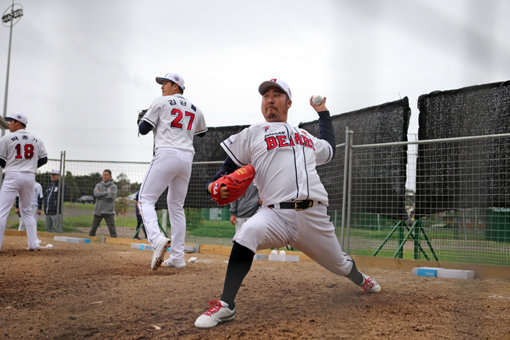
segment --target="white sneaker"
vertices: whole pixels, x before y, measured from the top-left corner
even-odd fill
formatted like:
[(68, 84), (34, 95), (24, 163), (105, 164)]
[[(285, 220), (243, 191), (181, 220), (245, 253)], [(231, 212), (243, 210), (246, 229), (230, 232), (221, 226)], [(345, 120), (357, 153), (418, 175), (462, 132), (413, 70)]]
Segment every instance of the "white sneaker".
[(163, 237), (158, 243), (154, 249), (154, 252), (151, 264), (151, 269), (156, 271), (163, 261), (164, 255), (171, 243), (170, 239)]
[(363, 292), (367, 291), (371, 293), (375, 293), (380, 292), (382, 288), (381, 287), (377, 282), (375, 279), (368, 275), (362, 273), (363, 278), (363, 282), (361, 286), (363, 288)]
[(207, 312), (198, 317), (195, 322), (195, 326), (199, 328), (209, 328), (217, 326), (220, 323), (233, 320), (235, 317), (235, 308), (232, 310), (228, 308), (228, 304), (225, 302), (217, 299), (209, 302), (210, 307)]
[(41, 240), (39, 239), (37, 239), (35, 243), (37, 245), (33, 248), (30, 247), (30, 245), (27, 249), (30, 251), (36, 251), (41, 249), (40, 244), (41, 244)]
[(169, 258), (170, 259), (165, 260), (162, 265), (164, 267), (171, 267), (179, 269), (185, 268), (186, 266), (186, 264), (184, 260), (180, 261), (173, 261), (173, 260)]

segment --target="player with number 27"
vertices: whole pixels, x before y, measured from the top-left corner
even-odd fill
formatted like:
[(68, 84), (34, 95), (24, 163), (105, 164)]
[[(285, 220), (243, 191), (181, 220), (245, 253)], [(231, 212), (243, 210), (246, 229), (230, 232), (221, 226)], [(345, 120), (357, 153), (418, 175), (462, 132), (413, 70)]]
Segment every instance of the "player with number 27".
[(186, 264), (184, 258), (184, 247), (186, 224), (184, 205), (191, 173), (194, 152), (193, 141), (195, 135), (202, 136), (206, 133), (207, 129), (203, 114), (193, 103), (183, 96), (185, 87), (183, 78), (175, 73), (168, 73), (162, 77), (156, 77), (156, 82), (161, 85), (162, 96), (155, 99), (148, 110), (142, 110), (138, 117), (138, 132), (144, 136), (152, 130), (154, 135), (154, 157), (141, 185), (139, 193), (139, 208), (147, 234), (147, 238), (154, 250), (151, 266), (152, 271), (157, 269), (163, 261), (166, 251), (170, 244), (170, 239), (163, 234), (159, 227), (155, 204), (164, 191), (168, 187), (167, 203), (171, 226), (171, 248), (168, 259), (164, 262), (163, 267), (184, 268)]

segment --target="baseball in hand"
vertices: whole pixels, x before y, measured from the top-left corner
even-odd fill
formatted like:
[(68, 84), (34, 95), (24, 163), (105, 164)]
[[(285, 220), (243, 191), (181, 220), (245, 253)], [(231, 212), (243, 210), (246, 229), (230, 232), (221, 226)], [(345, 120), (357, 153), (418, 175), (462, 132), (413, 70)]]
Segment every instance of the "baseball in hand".
[(313, 101), (314, 105), (318, 105), (316, 106), (320, 105), (323, 101), (323, 97), (320, 95), (314, 95), (312, 99), (312, 103)]

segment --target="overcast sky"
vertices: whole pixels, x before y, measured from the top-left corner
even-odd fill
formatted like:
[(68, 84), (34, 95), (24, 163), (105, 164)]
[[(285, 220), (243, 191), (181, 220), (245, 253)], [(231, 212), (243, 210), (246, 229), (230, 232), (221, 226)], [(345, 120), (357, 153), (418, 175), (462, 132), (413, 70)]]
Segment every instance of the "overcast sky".
[[(289, 122), (295, 124), (316, 119), (316, 115), (308, 103), (310, 95), (319, 93), (327, 97), (327, 106), (334, 115), (409, 97), (412, 111), (411, 134), (417, 131), (417, 97), (438, 90), (447, 90), (510, 79), (510, 19), (510, 1), (504, 0), (270, 0), (245, 1), (95, 0), (19, 0), (25, 14), (13, 29), (8, 105), (7, 112), (22, 111), (29, 117), (28, 128), (45, 142), (50, 158), (57, 158), (64, 149), (68, 159), (129, 161), (149, 161), (152, 157), (152, 135), (138, 137), (135, 121), (139, 110), (147, 107), (162, 92), (153, 79), (170, 71), (180, 73), (186, 82), (185, 96), (204, 112), (208, 126), (251, 124), (262, 120), (258, 84), (270, 78), (281, 78), (288, 82), (293, 92), (293, 105), (289, 114)], [(5, 86), (9, 27), (0, 28), (0, 83), (2, 103)], [(0, 10), (8, 9), (12, 1), (0, 0)]]

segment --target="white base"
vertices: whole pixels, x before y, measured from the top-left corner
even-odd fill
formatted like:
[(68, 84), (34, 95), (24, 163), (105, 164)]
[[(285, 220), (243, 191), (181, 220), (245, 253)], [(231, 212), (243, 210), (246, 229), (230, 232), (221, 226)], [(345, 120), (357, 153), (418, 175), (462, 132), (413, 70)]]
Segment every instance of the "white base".
[(130, 247), (134, 249), (145, 250), (153, 250), (152, 246), (149, 244), (131, 243)]
[(433, 277), (437, 277), (437, 271), (441, 268), (435, 267), (417, 267), (412, 269), (413, 274), (418, 275), (416, 276)]
[(189, 253), (199, 253), (199, 245), (198, 243), (193, 245), (184, 245), (184, 252)]
[(56, 241), (74, 243), (90, 243), (90, 239), (86, 238), (69, 237), (61, 236), (55, 236), (54, 239)]
[[(132, 243), (131, 244), (130, 248), (141, 250), (153, 250), (153, 248), (150, 244)], [(197, 250), (199, 246), (197, 244), (194, 246), (188, 245), (184, 245), (184, 252), (189, 253), (199, 252)], [(171, 247), (170, 247), (166, 250), (170, 251), (171, 249)]]
[(269, 261), (288, 262), (299, 262), (299, 256), (297, 255), (281, 255), (277, 254), (279, 255), (269, 255)]
[(412, 269), (413, 273), (418, 276), (433, 277), (443, 278), (466, 279), (473, 279), (475, 276), (475, 272), (472, 270), (465, 270), (449, 269), (434, 267), (417, 267)]
[(461, 270), (451, 269), (439, 268), (438, 273), (438, 277), (443, 278), (467, 279), (473, 279), (475, 276), (475, 272), (472, 270)]
[(255, 254), (254, 256), (254, 260), (268, 260), (268, 255), (264, 254)]

